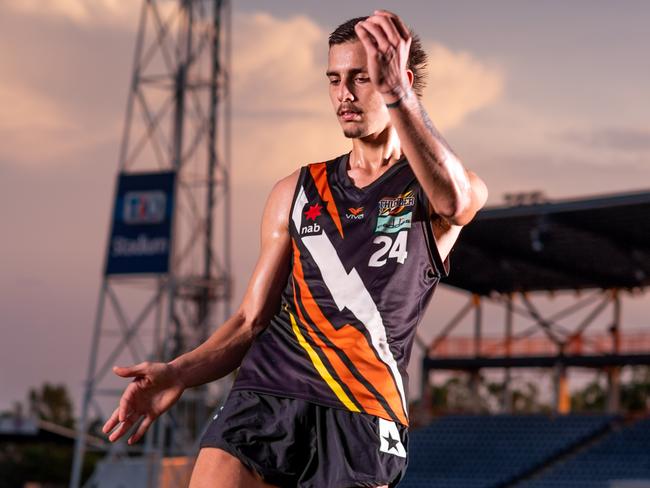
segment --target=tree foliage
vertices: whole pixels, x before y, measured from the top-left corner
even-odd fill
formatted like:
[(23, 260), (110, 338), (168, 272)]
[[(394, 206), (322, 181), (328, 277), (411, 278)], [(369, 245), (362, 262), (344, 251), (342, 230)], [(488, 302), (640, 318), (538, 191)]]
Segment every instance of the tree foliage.
[[(483, 374), (477, 376), (476, 391), (473, 390), (469, 374), (462, 373), (448, 377), (444, 383), (430, 386), (430, 403), (434, 414), (453, 413), (496, 413), (502, 411), (504, 391), (504, 382), (488, 382)], [(625, 371), (631, 373), (620, 386), (620, 405), (622, 413), (646, 412), (650, 410), (650, 366), (634, 366)], [(606, 412), (608, 391), (606, 376), (601, 373), (596, 379), (573, 391), (571, 395), (571, 412), (599, 413)], [(514, 379), (510, 385), (510, 390), (513, 413), (550, 413), (553, 406), (543, 402), (540, 397), (539, 382), (528, 380)]]
[[(63, 488), (68, 485), (73, 455), (73, 440), (50, 438), (46, 440), (39, 436), (30, 439), (28, 435), (19, 441), (10, 440), (0, 443), (0, 488), (9, 488), (23, 486), (28, 482), (38, 482), (53, 488)], [(64, 427), (74, 428), (73, 406), (65, 385), (53, 385), (46, 382), (39, 387), (30, 389), (27, 398), (28, 412), (32, 417), (51, 422)], [(88, 453), (84, 461), (83, 478), (88, 479), (99, 457), (99, 453)], [(24, 416), (25, 410), (21, 402), (16, 402), (12, 412), (4, 412), (0, 415), (4, 417)]]
[(30, 413), (37, 418), (51, 422), (64, 427), (74, 428), (74, 424), (73, 405), (66, 387), (63, 384), (53, 385), (46, 382), (39, 388), (33, 388), (29, 390), (28, 398)]
[[(455, 412), (462, 413), (496, 413), (501, 411), (503, 402), (504, 386), (503, 382), (488, 382), (483, 375), (478, 375), (476, 379), (476, 392), (473, 391), (470, 375), (460, 374), (449, 377), (442, 385), (432, 385), (431, 390), (431, 401), (434, 412), (439, 413), (451, 413)], [(538, 385), (532, 381), (526, 381), (512, 380), (510, 387), (512, 402), (512, 409), (514, 413), (535, 413), (550, 412), (551, 407), (540, 400), (540, 393)]]

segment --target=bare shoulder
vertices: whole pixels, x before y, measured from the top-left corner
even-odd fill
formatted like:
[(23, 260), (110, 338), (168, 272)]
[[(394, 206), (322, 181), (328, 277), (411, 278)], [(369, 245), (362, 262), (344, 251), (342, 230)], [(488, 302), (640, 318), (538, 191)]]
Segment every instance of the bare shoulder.
[(298, 168), (290, 174), (282, 178), (276, 182), (274, 186), (273, 191), (286, 192), (290, 193), (292, 197), (294, 191), (297, 184), (301, 169), (302, 168)]
[(277, 181), (274, 185), (268, 197), (264, 211), (263, 220), (263, 224), (270, 224), (273, 228), (282, 227), (288, 227), (289, 215), (293, 197), (300, 173), (300, 167), (287, 176)]

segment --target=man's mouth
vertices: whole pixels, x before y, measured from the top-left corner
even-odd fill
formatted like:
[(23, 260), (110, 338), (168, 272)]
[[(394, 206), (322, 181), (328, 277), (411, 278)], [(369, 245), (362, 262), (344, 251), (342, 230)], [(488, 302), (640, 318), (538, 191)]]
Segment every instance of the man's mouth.
[(353, 109), (340, 109), (338, 112), (339, 117), (343, 120), (346, 121), (350, 121), (357, 120), (361, 118), (360, 116), (361, 112)]

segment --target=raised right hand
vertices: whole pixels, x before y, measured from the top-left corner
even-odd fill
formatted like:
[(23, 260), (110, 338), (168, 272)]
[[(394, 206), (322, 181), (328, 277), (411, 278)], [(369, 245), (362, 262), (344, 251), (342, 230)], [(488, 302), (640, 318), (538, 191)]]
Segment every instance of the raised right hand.
[(103, 432), (108, 433), (117, 427), (109, 436), (109, 441), (114, 442), (121, 437), (143, 416), (145, 417), (134, 434), (129, 437), (128, 444), (132, 444), (138, 441), (144, 434), (153, 421), (172, 406), (181, 396), (185, 388), (179, 378), (175, 369), (167, 363), (155, 362), (143, 362), (137, 365), (126, 367), (113, 366), (113, 372), (122, 377), (133, 377), (134, 379), (127, 387), (122, 395), (118, 406), (103, 427)]

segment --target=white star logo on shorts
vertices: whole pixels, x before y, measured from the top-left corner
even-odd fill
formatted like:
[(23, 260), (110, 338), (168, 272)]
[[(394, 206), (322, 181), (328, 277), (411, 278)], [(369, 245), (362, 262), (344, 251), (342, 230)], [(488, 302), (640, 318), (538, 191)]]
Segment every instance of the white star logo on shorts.
[(398, 429), (395, 422), (379, 418), (379, 429), (380, 451), (386, 453), (395, 455), (401, 457), (406, 458), (406, 451), (401, 441)]

